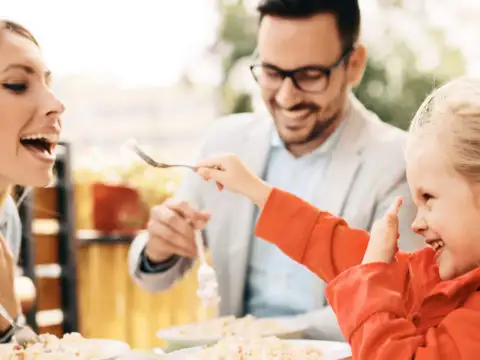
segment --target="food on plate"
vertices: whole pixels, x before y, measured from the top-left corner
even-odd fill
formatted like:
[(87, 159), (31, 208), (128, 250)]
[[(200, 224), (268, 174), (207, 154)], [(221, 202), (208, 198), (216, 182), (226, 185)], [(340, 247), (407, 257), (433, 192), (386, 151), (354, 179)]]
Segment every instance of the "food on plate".
[(101, 350), (98, 345), (84, 338), (79, 333), (71, 333), (64, 335), (61, 339), (52, 334), (45, 334), (39, 335), (41, 341), (30, 344), (26, 346), (21, 346), (14, 343), (6, 345), (0, 352), (0, 358), (3, 360), (88, 360), (98, 360), (101, 356)]
[(256, 360), (263, 360), (267, 359), (278, 360), (322, 360), (322, 352), (318, 349), (312, 347), (295, 345), (286, 341), (281, 340), (275, 337), (268, 337), (252, 339), (244, 339), (232, 337), (228, 337), (221, 340), (216, 344), (208, 347), (188, 355), (186, 360)]
[(247, 314), (247, 316), (240, 318), (232, 316), (218, 318), (202, 323), (184, 326), (180, 328), (181, 335), (192, 338), (201, 338), (206, 336), (219, 339), (225, 336), (260, 337), (258, 336), (274, 335), (288, 330), (285, 326), (275, 319), (269, 319), (267, 318), (259, 319)]

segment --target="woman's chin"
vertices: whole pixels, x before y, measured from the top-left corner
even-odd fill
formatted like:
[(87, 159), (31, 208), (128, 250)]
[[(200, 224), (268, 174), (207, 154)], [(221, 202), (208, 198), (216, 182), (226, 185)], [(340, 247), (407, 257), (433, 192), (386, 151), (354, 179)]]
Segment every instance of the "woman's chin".
[(35, 174), (29, 177), (23, 178), (18, 180), (15, 184), (15, 185), (19, 185), (25, 187), (30, 187), (41, 188), (50, 186), (53, 182), (53, 175), (51, 171), (47, 173)]

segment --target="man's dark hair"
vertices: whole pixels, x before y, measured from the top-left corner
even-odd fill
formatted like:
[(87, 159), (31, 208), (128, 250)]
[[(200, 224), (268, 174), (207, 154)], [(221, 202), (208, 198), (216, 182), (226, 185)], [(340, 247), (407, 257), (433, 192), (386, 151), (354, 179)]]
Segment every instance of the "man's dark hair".
[(361, 21), (358, 0), (261, 0), (257, 8), (260, 15), (260, 22), (266, 15), (288, 18), (307, 18), (318, 14), (329, 13), (335, 16), (339, 33), (341, 38), (342, 44), (345, 50), (354, 45), (358, 39), (360, 30), (360, 25)]

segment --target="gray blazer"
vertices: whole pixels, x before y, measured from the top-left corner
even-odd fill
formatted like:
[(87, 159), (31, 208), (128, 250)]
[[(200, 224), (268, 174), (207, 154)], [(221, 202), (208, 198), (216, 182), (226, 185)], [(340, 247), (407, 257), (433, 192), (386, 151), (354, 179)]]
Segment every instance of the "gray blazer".
[[(416, 212), (406, 181), (403, 149), (406, 141), (406, 133), (381, 121), (376, 115), (369, 111), (352, 95), (351, 108), (345, 119), (345, 126), (338, 143), (332, 154), (332, 160), (318, 189), (317, 197), (322, 209), (345, 218), (351, 226), (369, 230), (374, 220), (382, 216), (395, 197), (401, 195), (405, 200), (400, 216), (400, 248), (410, 251), (423, 247), (423, 241), (413, 234), (410, 227)], [(209, 210), (213, 215), (204, 233), (212, 254), (213, 264), (217, 270), (221, 298), (220, 315), (232, 314), (242, 316), (249, 250), (254, 218), (254, 207), (248, 199), (229, 192), (218, 192), (213, 184), (204, 182), (194, 173), (187, 173), (175, 197), (195, 203), (199, 208)], [(273, 126), (271, 118), (266, 115), (247, 113), (228, 116), (217, 121), (207, 136), (199, 154), (199, 159), (211, 154), (230, 152), (235, 153), (258, 175), (264, 174)], [(146, 244), (148, 235), (145, 231), (135, 239), (129, 251), (129, 267), (131, 275), (140, 286), (152, 292), (164, 291), (182, 277), (192, 264), (191, 260), (182, 257), (169, 271), (158, 274), (146, 274), (139, 270), (140, 255)], [(325, 340), (344, 340), (331, 307), (325, 306), (324, 292), (325, 282), (315, 278), (315, 301), (317, 310), (304, 316), (310, 327), (306, 337)]]

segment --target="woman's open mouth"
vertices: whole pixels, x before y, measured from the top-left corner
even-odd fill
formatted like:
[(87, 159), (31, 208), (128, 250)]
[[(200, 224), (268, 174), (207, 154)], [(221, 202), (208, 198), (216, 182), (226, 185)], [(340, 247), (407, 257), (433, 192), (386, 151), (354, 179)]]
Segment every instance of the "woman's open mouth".
[(55, 156), (54, 151), (58, 141), (58, 134), (52, 133), (39, 133), (21, 137), (20, 141), (21, 145), (25, 148), (36, 158), (40, 160), (50, 162), (55, 160)]

